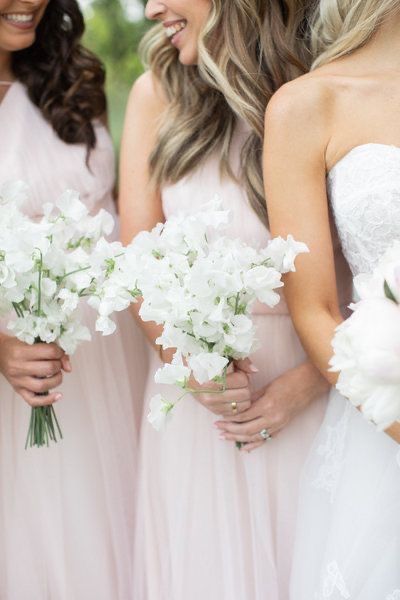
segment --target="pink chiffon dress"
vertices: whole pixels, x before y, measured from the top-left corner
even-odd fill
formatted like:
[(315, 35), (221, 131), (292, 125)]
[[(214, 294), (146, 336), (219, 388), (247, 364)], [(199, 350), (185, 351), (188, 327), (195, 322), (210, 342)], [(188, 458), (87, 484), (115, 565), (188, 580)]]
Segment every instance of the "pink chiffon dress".
[[(92, 342), (85, 342), (72, 358), (73, 373), (65, 375), (62, 387), (63, 399), (55, 405), (64, 436), (61, 442), (48, 448), (24, 450), (31, 408), (15, 393), (4, 377), (0, 377), (0, 599), (5, 600), (130, 600), (132, 596), (132, 564), (137, 432), (145, 380), (146, 356), (141, 335), (128, 313), (118, 315), (118, 332), (109, 338), (94, 333)], [(25, 210), (33, 218), (41, 217), (43, 204), (54, 200), (67, 188), (79, 190), (83, 201), (94, 214), (101, 208), (115, 212), (112, 194), (114, 183), (114, 159), (111, 138), (101, 123), (96, 124), (97, 145), (90, 155), (89, 169), (86, 165), (86, 148), (80, 145), (68, 145), (61, 141), (30, 100), (23, 85), (17, 82), (12, 85), (0, 105), (0, 182), (21, 179), (30, 184), (31, 196)], [(83, 306), (83, 321), (90, 326), (94, 323), (93, 310)]]
[[(151, 358), (141, 433), (138, 499), (134, 561), (134, 600), (287, 600), (294, 541), (300, 475), (312, 442), (321, 424), (326, 409), (328, 394), (321, 397), (302, 412), (280, 433), (261, 448), (248, 455), (237, 450), (234, 444), (221, 441), (213, 424), (218, 418), (190, 396), (180, 402), (166, 430), (160, 434), (146, 421), (151, 397), (160, 392), (167, 399), (176, 400), (182, 393), (178, 388), (153, 383), (153, 373), (161, 364), (155, 351)], [(233, 211), (229, 234), (255, 247), (263, 247), (269, 239), (269, 233), (250, 206), (244, 191), (237, 182), (220, 176), (218, 160), (216, 155), (178, 183), (165, 188), (161, 194), (165, 218), (180, 211), (193, 212), (218, 193), (225, 207)], [(305, 361), (305, 353), (296, 334), (284, 299), (273, 311), (260, 304), (255, 307), (254, 318), (257, 325), (260, 348), (251, 359), (260, 371), (252, 379), (254, 390), (263, 387), (280, 375)], [(351, 296), (351, 277), (338, 246), (336, 252), (337, 271), (342, 303), (345, 307)], [(238, 130), (232, 153), (232, 165), (239, 170), (239, 152), (246, 134)]]

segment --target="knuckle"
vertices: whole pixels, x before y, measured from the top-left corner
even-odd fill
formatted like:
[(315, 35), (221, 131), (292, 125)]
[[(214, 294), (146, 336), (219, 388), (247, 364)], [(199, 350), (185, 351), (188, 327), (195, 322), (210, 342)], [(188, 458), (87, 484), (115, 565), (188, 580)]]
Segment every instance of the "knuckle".
[(13, 345), (12, 347), (9, 355), (11, 360), (18, 362), (22, 361), (23, 360), (24, 354), (23, 347), (18, 345)]
[(59, 361), (50, 361), (48, 365), (47, 366), (47, 371), (46, 375), (51, 377), (52, 376), (56, 375), (60, 372), (61, 368)]
[(49, 358), (54, 359), (61, 359), (64, 353), (60, 347), (53, 343), (53, 344), (48, 345), (48, 350)]
[(277, 425), (283, 422), (284, 422), (284, 414), (280, 411), (275, 413), (273, 417), (273, 421), (274, 425)]
[(8, 373), (11, 378), (17, 378), (19, 373), (19, 369), (18, 365), (12, 362), (12, 363), (9, 364), (8, 369)]

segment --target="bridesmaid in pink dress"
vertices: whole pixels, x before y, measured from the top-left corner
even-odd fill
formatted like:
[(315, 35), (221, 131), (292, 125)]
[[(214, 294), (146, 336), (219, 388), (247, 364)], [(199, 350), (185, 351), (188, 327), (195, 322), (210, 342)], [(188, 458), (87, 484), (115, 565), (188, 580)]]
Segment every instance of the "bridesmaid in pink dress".
[[(119, 333), (107, 339), (95, 334), (93, 341), (82, 346), (72, 358), (72, 372), (62, 375), (62, 367), (69, 371), (67, 360), (55, 346), (28, 346), (9, 337), (4, 329), (0, 337), (0, 599), (6, 600), (127, 600), (131, 598), (131, 581), (136, 442), (136, 431), (146, 366), (139, 336), (128, 313), (119, 317)], [(67, 187), (79, 190), (83, 201), (95, 213), (102, 207), (113, 212), (114, 160), (111, 138), (98, 118), (104, 110), (103, 71), (98, 61), (78, 45), (83, 29), (82, 16), (75, 0), (0, 1), (0, 181), (23, 179), (30, 185), (31, 195), (25, 210), (32, 218), (41, 217), (43, 203), (56, 199)], [(39, 387), (54, 390), (49, 397), (51, 403), (60, 392), (63, 397), (56, 406), (64, 436), (64, 441), (49, 448), (24, 450), (30, 407), (22, 399), (33, 403)], [(93, 326), (93, 314), (83, 306), (83, 320)], [(48, 380), (36, 379), (41, 375), (53, 375)]]
[[(328, 387), (308, 361), (294, 330), (284, 300), (274, 312), (258, 305), (254, 310), (261, 346), (243, 372), (239, 369), (228, 378), (228, 390), (225, 394), (190, 397), (180, 403), (165, 433), (156, 433), (146, 421), (149, 399), (157, 392), (176, 400), (180, 390), (154, 384), (153, 373), (170, 356), (153, 351), (141, 433), (138, 512), (134, 564), (134, 599), (141, 600), (286, 600), (295, 527), (299, 478), (306, 455), (325, 411)], [(233, 214), (230, 234), (258, 247), (264, 246), (269, 238), (267, 219), (255, 197), (261, 178), (261, 153), (264, 111), (269, 97), (279, 85), (300, 71), (300, 49), (292, 44), (298, 33), (294, 21), (305, 12), (298, 2), (286, 2), (286, 22), (281, 2), (186, 0), (147, 1), (147, 16), (162, 22), (148, 38), (150, 71), (134, 85), (128, 108), (122, 153), (121, 176), (121, 223), (123, 240), (128, 241), (134, 234), (179, 211), (196, 211), (217, 193)], [(338, 247), (337, 254), (338, 275), (343, 289), (343, 304), (347, 302), (350, 278)], [(142, 324), (153, 346), (159, 330), (155, 325)], [(266, 427), (273, 436), (267, 444), (259, 433)], [(240, 453), (235, 447), (235, 438), (248, 443)], [(239, 414), (232, 415), (231, 401), (238, 401)]]

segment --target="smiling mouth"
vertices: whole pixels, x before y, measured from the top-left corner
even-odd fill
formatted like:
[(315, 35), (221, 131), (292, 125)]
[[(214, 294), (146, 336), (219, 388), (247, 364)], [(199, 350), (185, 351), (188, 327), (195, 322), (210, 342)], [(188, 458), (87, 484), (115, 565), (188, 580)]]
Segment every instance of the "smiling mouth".
[(8, 13), (0, 15), (4, 20), (12, 24), (23, 25), (28, 25), (33, 23), (34, 19), (34, 13)]
[(187, 25), (187, 21), (186, 20), (182, 20), (174, 23), (165, 28), (165, 32), (167, 37), (171, 39), (178, 33), (184, 29), (185, 29)]

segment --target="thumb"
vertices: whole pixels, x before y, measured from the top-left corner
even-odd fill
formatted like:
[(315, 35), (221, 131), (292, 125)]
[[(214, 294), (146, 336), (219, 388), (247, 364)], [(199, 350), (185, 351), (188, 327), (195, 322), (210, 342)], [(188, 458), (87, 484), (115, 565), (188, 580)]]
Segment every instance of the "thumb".
[(235, 361), (235, 366), (237, 370), (240, 370), (250, 375), (254, 374), (259, 372), (259, 370), (252, 362), (249, 358), (239, 360)]

